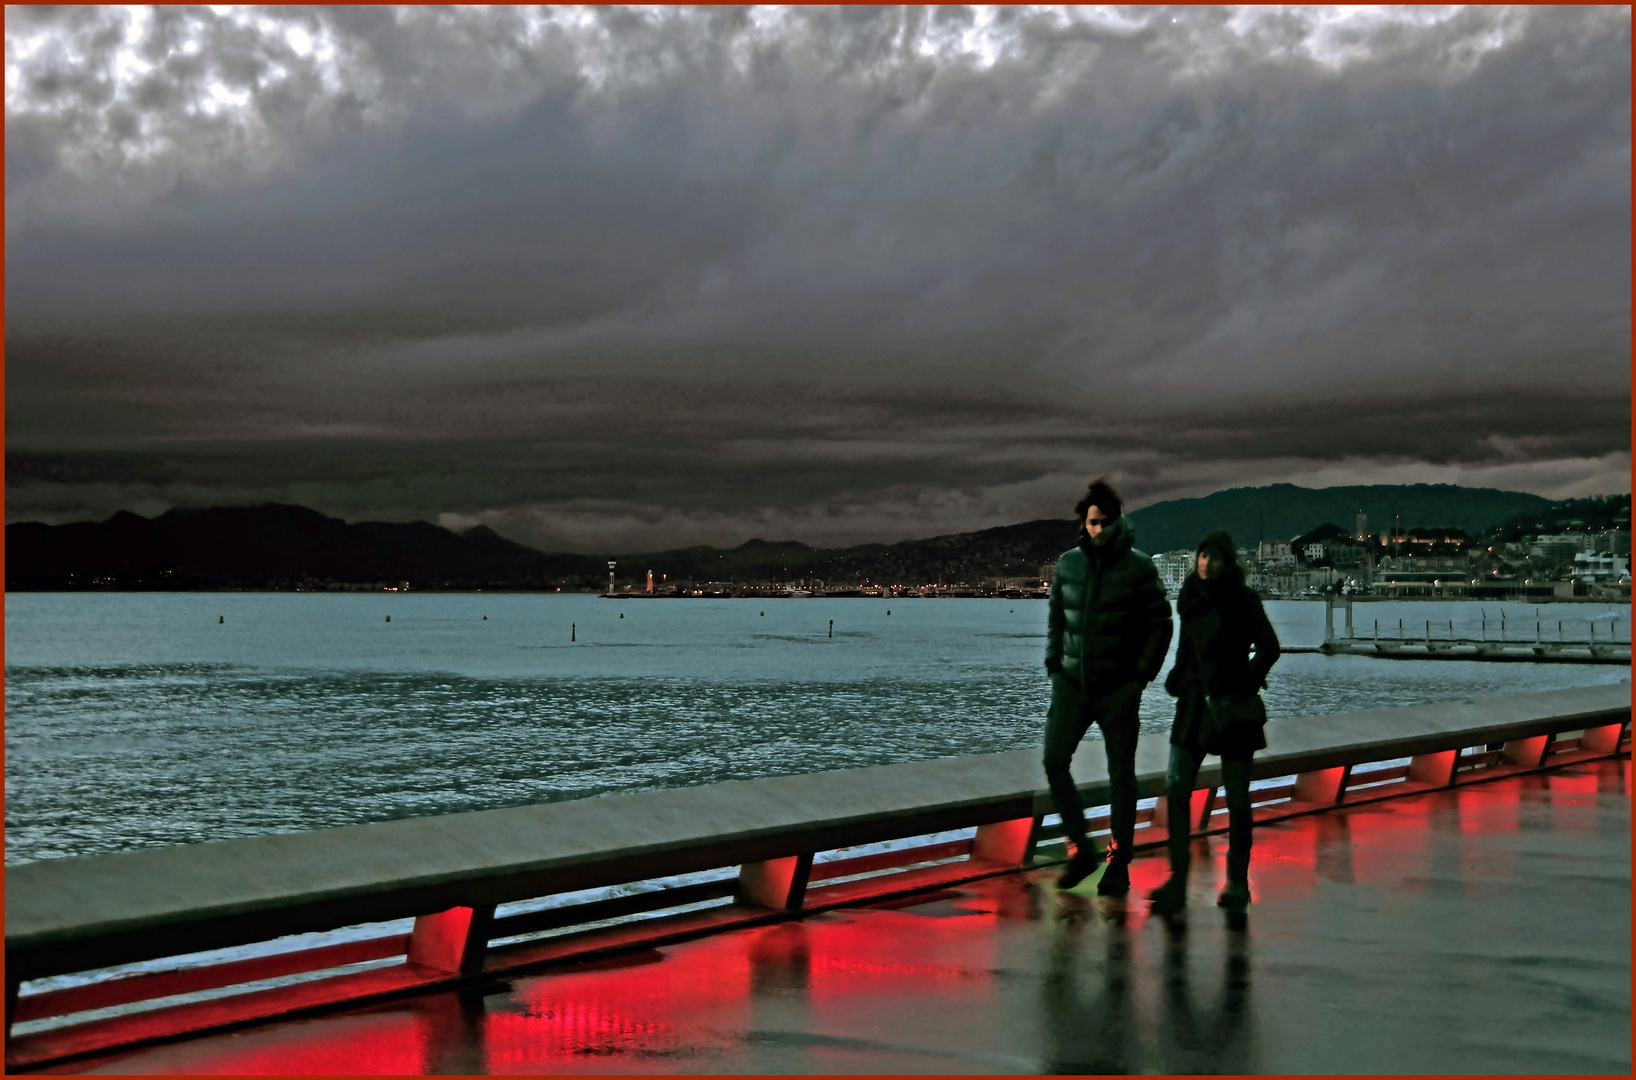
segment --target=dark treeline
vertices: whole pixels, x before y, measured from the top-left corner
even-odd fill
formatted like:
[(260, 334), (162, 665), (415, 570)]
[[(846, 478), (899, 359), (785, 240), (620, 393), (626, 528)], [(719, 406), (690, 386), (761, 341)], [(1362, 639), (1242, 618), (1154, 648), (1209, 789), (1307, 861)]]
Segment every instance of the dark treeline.
[(1627, 494), (1596, 496), (1558, 501), (1541, 508), (1517, 514), (1498, 525), (1489, 535), (1490, 541), (1514, 541), (1526, 535), (1532, 535), (1584, 531), (1596, 532), (1609, 529), (1630, 529), (1631, 496)]

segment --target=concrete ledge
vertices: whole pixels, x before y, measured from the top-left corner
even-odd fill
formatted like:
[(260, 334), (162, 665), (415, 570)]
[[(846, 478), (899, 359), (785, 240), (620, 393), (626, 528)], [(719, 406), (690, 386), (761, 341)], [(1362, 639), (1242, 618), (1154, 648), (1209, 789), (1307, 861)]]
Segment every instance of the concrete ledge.
[(1256, 755), (1253, 776), (1260, 778), (1526, 738), (1542, 734), (1625, 721), (1629, 719), (1631, 684), (1627, 682), (1530, 694), (1486, 694), (1459, 701), (1270, 722), (1267, 728), (1268, 748)]

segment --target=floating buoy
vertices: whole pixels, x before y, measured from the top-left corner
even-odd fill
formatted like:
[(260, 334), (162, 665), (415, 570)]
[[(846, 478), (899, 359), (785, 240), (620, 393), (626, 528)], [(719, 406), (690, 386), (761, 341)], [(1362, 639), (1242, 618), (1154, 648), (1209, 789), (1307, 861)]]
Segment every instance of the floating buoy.
[(828, 635), (831, 639), (833, 636), (833, 620), (829, 620), (829, 626)]
[(759, 614), (760, 616), (764, 617), (765, 613), (764, 611), (760, 611)]
[(385, 618), (385, 622), (386, 622), (390, 623), (391, 619), (390, 615), (386, 615)]
[(224, 616), (218, 615), (218, 623), (223, 625), (224, 621)]
[(886, 616), (890, 616), (891, 612), (889, 608), (886, 612)]
[(577, 624), (571, 623), (571, 637), (570, 639), (572, 643), (576, 640), (576, 636)]
[(619, 616), (620, 620), (624, 618), (624, 614), (620, 612)]
[(482, 616), (482, 620), (486, 622), (487, 618), (486, 614)]

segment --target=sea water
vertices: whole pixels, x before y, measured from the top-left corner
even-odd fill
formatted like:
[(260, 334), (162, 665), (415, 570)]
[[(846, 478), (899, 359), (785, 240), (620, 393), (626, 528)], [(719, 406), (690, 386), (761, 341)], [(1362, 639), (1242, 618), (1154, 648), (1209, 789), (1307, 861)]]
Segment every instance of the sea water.
[[(1049, 690), (1042, 666), (1045, 602), (984, 599), (607, 599), (578, 594), (15, 593), (6, 596), (6, 862), (27, 861), (714, 782), (1039, 747)], [(1327, 713), (1618, 681), (1630, 677), (1625, 666), (1394, 660), (1292, 653), (1274, 667), (1265, 696), (1274, 724)], [(1507, 618), (1512, 629), (1589, 618), (1628, 641), (1629, 605), (1376, 602), (1355, 607), (1356, 627)], [(1285, 645), (1311, 647), (1323, 641), (1322, 602), (1269, 601), (1268, 612)], [(1144, 731), (1167, 730), (1173, 704), (1156, 682), (1141, 702)]]

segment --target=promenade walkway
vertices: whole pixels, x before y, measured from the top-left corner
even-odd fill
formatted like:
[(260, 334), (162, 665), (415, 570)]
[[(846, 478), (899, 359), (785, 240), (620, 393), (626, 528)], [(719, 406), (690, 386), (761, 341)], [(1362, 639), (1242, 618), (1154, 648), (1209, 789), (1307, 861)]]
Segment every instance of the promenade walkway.
[(1626, 756), (1327, 811), (1258, 826), (1251, 878), (1256, 900), (1245, 929), (1229, 929), (1212, 901), (1220, 883), (1224, 838), (1198, 839), (1189, 923), (1180, 932), (1149, 916), (1138, 897), (1164, 877), (1162, 860), (1138, 858), (1128, 905), (1055, 890), (1052, 869), (1014, 873), (862, 907), (840, 909), (453, 991), (305, 1019), (271, 1023), (67, 1063), (51, 1071), (138, 1073), (859, 1073), (1208, 1072), (1625, 1073), (1631, 1070), (1631, 904), (1630, 761)]

